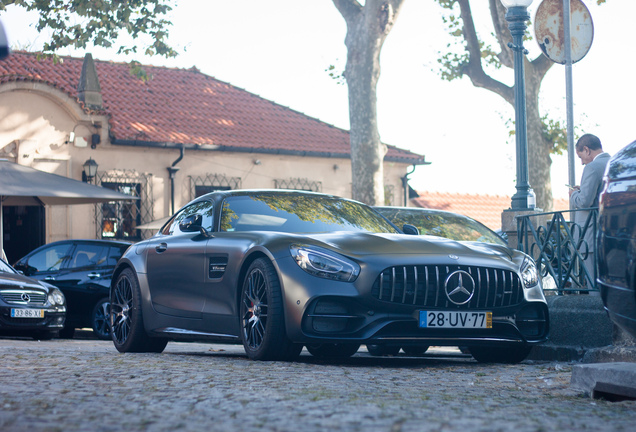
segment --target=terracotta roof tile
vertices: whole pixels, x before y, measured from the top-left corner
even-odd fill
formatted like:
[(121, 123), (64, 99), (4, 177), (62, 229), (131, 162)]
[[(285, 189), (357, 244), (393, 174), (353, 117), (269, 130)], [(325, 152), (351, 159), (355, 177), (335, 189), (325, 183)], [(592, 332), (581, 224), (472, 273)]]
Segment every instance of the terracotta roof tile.
[[(419, 207), (436, 209), (448, 211), (465, 215), (477, 220), (494, 230), (501, 229), (501, 213), (505, 210), (510, 208), (511, 198), (508, 196), (477, 194), (448, 193), (442, 192), (426, 192), (418, 191), (419, 197), (411, 200), (412, 205)], [(561, 211), (569, 209), (569, 204), (567, 199), (554, 199), (554, 211)]]
[[(119, 141), (134, 141), (163, 142), (220, 146), (230, 149), (235, 148), (272, 151), (313, 152), (341, 155), (350, 155), (349, 132), (340, 129), (201, 73), (195, 68), (185, 69), (145, 66), (145, 70), (152, 79), (145, 82), (131, 75), (128, 63), (94, 61), (100, 82), (104, 110), (110, 115), (111, 134)], [(45, 82), (77, 98), (77, 88), (83, 62), (80, 58), (62, 57), (63, 63), (54, 64), (50, 59), (38, 61), (34, 53), (15, 52), (0, 64), (0, 83), (12, 81), (36, 81)], [(390, 146), (386, 159), (414, 164), (424, 163), (424, 156)]]

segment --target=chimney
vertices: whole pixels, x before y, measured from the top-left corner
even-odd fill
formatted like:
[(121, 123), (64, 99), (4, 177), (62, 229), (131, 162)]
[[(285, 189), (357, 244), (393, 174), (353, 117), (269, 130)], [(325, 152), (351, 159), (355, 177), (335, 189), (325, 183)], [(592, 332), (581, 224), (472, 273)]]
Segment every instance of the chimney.
[(102, 109), (102, 102), (101, 90), (94, 62), (91, 54), (87, 53), (85, 56), (82, 68), (78, 89), (78, 96), (79, 100), (83, 101), (86, 106), (91, 109)]

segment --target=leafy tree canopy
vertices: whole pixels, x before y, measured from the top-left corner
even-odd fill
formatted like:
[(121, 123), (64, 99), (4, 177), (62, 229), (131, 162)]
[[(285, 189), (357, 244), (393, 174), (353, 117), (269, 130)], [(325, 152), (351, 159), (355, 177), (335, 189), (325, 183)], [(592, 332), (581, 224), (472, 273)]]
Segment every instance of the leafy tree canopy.
[[(168, 58), (175, 57), (178, 53), (167, 44), (168, 28), (172, 23), (164, 18), (171, 9), (171, 0), (0, 0), (0, 11), (5, 11), (6, 7), (12, 5), (31, 11), (37, 11), (40, 18), (36, 27), (38, 31), (51, 30), (50, 40), (44, 43), (42, 51), (45, 55), (54, 55), (57, 50), (68, 47), (79, 49), (85, 49), (89, 43), (100, 47), (111, 48), (122, 32), (126, 33), (136, 42), (141, 35), (149, 36), (151, 41), (143, 46), (143, 55), (160, 55)], [(138, 42), (131, 44), (123, 44), (118, 47), (118, 54), (138, 53)]]

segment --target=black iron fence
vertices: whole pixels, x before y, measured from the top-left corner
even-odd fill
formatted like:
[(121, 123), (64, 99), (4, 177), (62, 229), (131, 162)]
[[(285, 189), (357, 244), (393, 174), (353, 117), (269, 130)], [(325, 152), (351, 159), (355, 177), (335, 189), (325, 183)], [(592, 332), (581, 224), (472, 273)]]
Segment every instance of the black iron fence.
[(521, 216), (517, 216), (518, 249), (532, 256), (535, 260), (544, 279), (544, 291), (556, 291), (556, 294), (577, 293), (597, 291), (596, 281), (597, 271), (595, 248), (595, 241), (598, 228), (598, 208), (568, 211), (539, 213)]

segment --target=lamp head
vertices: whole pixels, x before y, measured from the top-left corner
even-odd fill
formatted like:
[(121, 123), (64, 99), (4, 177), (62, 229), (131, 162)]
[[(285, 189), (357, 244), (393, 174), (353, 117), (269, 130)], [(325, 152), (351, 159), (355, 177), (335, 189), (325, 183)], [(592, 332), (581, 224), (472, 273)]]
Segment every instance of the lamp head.
[(84, 174), (85, 176), (89, 181), (95, 177), (97, 172), (98, 166), (98, 164), (91, 158), (90, 158), (83, 164)]
[(501, 0), (501, 2), (507, 10), (508, 9), (512, 7), (523, 7), (527, 8), (531, 4), (533, 0)]

